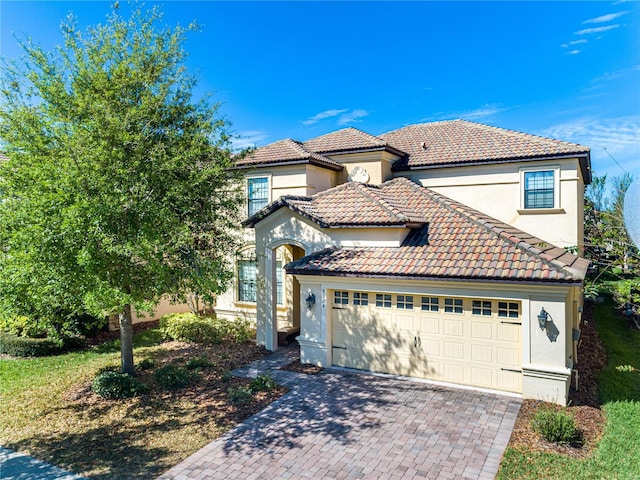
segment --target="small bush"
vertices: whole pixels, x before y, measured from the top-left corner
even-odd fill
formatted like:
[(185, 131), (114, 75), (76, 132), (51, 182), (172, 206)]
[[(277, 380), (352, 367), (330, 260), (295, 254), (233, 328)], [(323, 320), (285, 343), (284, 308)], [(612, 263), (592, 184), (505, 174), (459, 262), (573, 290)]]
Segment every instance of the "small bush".
[(203, 317), (192, 313), (179, 313), (166, 315), (160, 319), (160, 327), (164, 335), (169, 338), (176, 340), (196, 343), (213, 344), (219, 344), (226, 341), (240, 343), (246, 341), (251, 338), (251, 333), (248, 322), (240, 320), (234, 321), (230, 321), (210, 316)]
[(536, 412), (532, 423), (534, 430), (549, 442), (566, 445), (574, 443), (578, 440), (579, 434), (573, 418), (570, 414), (560, 410), (543, 409)]
[(186, 362), (185, 367), (189, 370), (193, 370), (210, 367), (214, 365), (208, 358), (204, 356), (198, 357), (192, 357)]
[(147, 392), (149, 387), (134, 377), (125, 373), (110, 371), (104, 371), (96, 375), (92, 383), (92, 390), (99, 396), (108, 399), (123, 399), (133, 397)]
[(270, 391), (276, 388), (277, 384), (275, 380), (270, 376), (266, 374), (259, 375), (251, 382), (250, 387), (253, 392), (264, 391)]
[(20, 357), (38, 357), (58, 354), (64, 351), (63, 345), (58, 341), (53, 340), (49, 338), (34, 338), (22, 337), (0, 332), (0, 353)]
[(230, 402), (234, 405), (243, 405), (249, 403), (252, 399), (253, 393), (250, 387), (246, 386), (242, 386), (240, 387), (233, 387), (229, 388), (227, 392), (229, 397)]
[(149, 358), (145, 358), (141, 361), (140, 361), (137, 367), (140, 370), (148, 370), (154, 367), (155, 366), (155, 362), (153, 359)]
[(221, 379), (222, 381), (226, 382), (230, 381), (233, 377), (233, 376), (230, 370), (228, 370), (228, 369), (224, 371), (222, 376)]
[(43, 322), (33, 321), (26, 316), (16, 316), (0, 315), (0, 331), (18, 337), (43, 338), (47, 337), (47, 330), (46, 326)]
[(174, 390), (188, 386), (197, 379), (197, 375), (185, 368), (174, 365), (167, 365), (160, 368), (154, 373), (154, 377), (160, 386), (166, 390)]

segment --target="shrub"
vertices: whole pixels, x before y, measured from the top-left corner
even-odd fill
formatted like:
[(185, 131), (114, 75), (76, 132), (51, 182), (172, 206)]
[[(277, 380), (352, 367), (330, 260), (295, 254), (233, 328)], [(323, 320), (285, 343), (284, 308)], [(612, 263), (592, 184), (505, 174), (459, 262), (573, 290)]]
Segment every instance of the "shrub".
[(242, 386), (240, 387), (233, 387), (229, 388), (227, 392), (229, 397), (230, 402), (234, 405), (243, 405), (249, 403), (253, 397), (253, 393), (250, 387), (246, 386)]
[(167, 365), (160, 368), (154, 373), (154, 377), (160, 386), (166, 390), (174, 390), (188, 386), (190, 384), (197, 379), (197, 375), (182, 367), (175, 365)]
[(31, 320), (26, 316), (16, 316), (0, 315), (0, 331), (14, 336), (36, 338), (45, 338), (47, 335), (47, 327), (41, 322)]
[(221, 378), (222, 381), (226, 382), (230, 381), (233, 377), (233, 376), (230, 370), (226, 369), (223, 373), (222, 377)]
[(240, 320), (234, 321), (230, 321), (210, 316), (202, 317), (192, 313), (178, 313), (163, 316), (160, 320), (160, 328), (165, 336), (174, 340), (198, 343), (211, 344), (218, 344), (224, 341), (235, 342), (243, 342), (251, 338), (251, 333), (248, 322)]
[(147, 392), (148, 388), (144, 383), (129, 374), (113, 371), (104, 371), (97, 374), (92, 383), (92, 390), (99, 396), (108, 399), (123, 399), (133, 397)]
[(539, 433), (543, 438), (550, 442), (567, 445), (578, 441), (579, 434), (573, 418), (570, 414), (560, 410), (543, 409), (535, 413), (532, 424), (535, 431)]
[(266, 374), (260, 374), (251, 382), (250, 387), (253, 392), (264, 391), (270, 391), (276, 388), (277, 384), (275, 380), (270, 376)]
[(61, 353), (64, 351), (63, 346), (60, 341), (53, 340), (48, 338), (31, 338), (12, 335), (0, 332), (0, 353), (20, 357), (36, 357), (47, 356)]
[(140, 361), (137, 367), (140, 370), (148, 370), (154, 367), (155, 365), (155, 361), (149, 358), (145, 358), (141, 361)]
[(188, 370), (194, 370), (202, 368), (206, 368), (210, 367), (214, 365), (208, 358), (204, 356), (198, 357), (193, 357), (188, 360), (185, 365)]

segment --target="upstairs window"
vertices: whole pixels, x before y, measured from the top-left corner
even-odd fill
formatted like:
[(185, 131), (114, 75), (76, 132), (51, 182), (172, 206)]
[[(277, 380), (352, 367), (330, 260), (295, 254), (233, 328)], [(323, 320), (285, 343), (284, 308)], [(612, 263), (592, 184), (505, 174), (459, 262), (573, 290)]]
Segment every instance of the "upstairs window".
[(556, 204), (555, 200), (556, 196), (556, 170), (537, 170), (535, 171), (527, 171), (523, 172), (523, 179), (524, 183), (523, 188), (523, 205), (525, 209), (536, 209), (555, 208)]
[(248, 216), (252, 216), (268, 204), (269, 198), (268, 177), (247, 178), (247, 192)]

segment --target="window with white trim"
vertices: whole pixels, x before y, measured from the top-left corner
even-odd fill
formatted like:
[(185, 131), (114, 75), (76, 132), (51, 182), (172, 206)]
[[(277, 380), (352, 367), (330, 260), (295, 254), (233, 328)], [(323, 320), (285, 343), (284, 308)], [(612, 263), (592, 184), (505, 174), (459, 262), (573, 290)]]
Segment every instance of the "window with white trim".
[(522, 207), (525, 209), (549, 209), (558, 208), (558, 181), (559, 169), (555, 168), (548, 169), (522, 170)]
[(439, 310), (439, 298), (437, 297), (422, 297), (421, 300), (421, 310), (424, 311), (429, 311), (438, 312)]
[(519, 303), (515, 302), (498, 302), (498, 317), (507, 318), (519, 318)]
[(392, 304), (392, 298), (391, 294), (376, 294), (376, 307), (385, 308), (391, 308)]
[(353, 305), (360, 306), (368, 306), (368, 293), (364, 292), (354, 292), (353, 295)]
[(256, 295), (257, 263), (255, 258), (242, 258), (238, 260), (237, 268), (238, 280), (238, 301), (256, 303)]
[(276, 289), (277, 305), (284, 305), (284, 276), (283, 261), (276, 261), (276, 282), (277, 284)]
[(252, 216), (267, 205), (269, 202), (269, 181), (268, 177), (251, 177), (247, 179), (247, 194), (248, 216)]
[(349, 292), (347, 291), (335, 291), (334, 294), (334, 304), (339, 305), (348, 305), (349, 301)]
[(401, 309), (408, 309), (410, 310), (414, 308), (413, 297), (412, 295), (397, 295), (396, 298), (396, 308)]
[(445, 313), (463, 314), (463, 300), (460, 298), (444, 298), (444, 309)]
[(478, 316), (492, 316), (492, 302), (485, 300), (472, 300), (472, 314)]

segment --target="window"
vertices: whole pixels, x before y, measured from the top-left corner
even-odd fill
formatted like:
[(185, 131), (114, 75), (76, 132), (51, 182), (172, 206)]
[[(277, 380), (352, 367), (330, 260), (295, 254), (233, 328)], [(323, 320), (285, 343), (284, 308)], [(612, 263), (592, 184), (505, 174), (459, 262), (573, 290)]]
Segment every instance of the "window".
[(368, 293), (362, 292), (354, 292), (353, 295), (353, 305), (366, 306), (368, 305)]
[(391, 308), (392, 303), (391, 300), (391, 294), (376, 294), (376, 307), (387, 308)]
[(545, 170), (543, 171), (528, 171), (524, 172), (524, 208), (528, 209), (555, 208), (555, 174), (554, 170)]
[(424, 311), (431, 311), (438, 312), (439, 310), (439, 298), (435, 297), (422, 297), (421, 302), (421, 309)]
[(243, 302), (256, 302), (256, 286), (257, 264), (255, 259), (240, 259), (238, 262), (238, 301)]
[(413, 296), (407, 295), (397, 295), (396, 302), (396, 308), (401, 309), (413, 309), (414, 307), (413, 300)]
[(463, 300), (458, 298), (444, 298), (444, 309), (445, 313), (449, 313), (462, 314), (463, 312)]
[(519, 318), (519, 304), (515, 302), (498, 302), (498, 317), (509, 318)]
[(282, 267), (282, 261), (277, 261), (276, 266), (276, 275), (277, 291), (276, 289), (277, 303), (279, 306), (284, 304), (283, 298), (284, 294), (284, 271)]
[(252, 216), (267, 205), (269, 197), (268, 184), (268, 177), (259, 177), (257, 178), (247, 178), (248, 206), (248, 216)]
[(334, 294), (334, 304), (339, 305), (348, 305), (349, 301), (349, 292), (347, 291), (335, 291)]
[(472, 300), (472, 314), (480, 316), (492, 316), (492, 306), (491, 301), (479, 300)]

